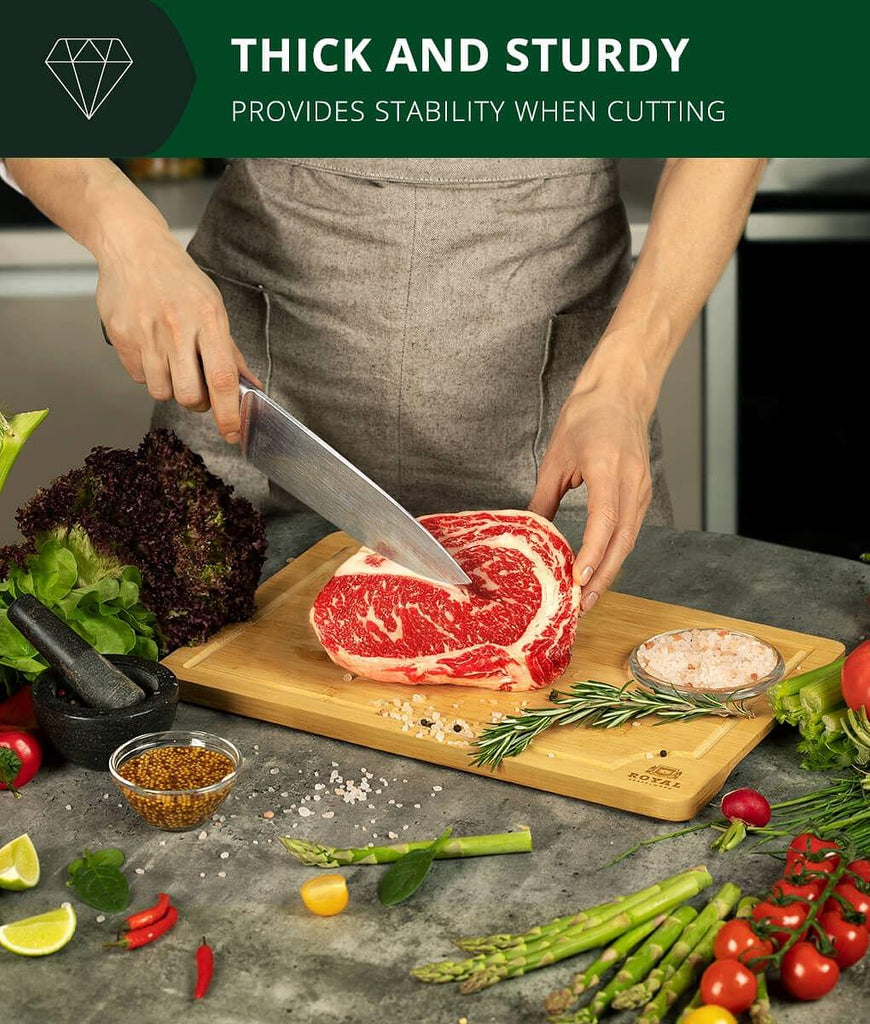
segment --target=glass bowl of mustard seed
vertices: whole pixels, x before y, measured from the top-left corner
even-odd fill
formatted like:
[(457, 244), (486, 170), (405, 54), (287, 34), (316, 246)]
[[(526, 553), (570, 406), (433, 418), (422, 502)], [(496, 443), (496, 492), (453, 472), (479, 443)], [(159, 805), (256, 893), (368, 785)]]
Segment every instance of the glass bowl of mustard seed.
[(178, 730), (144, 734), (136, 737), (118, 747), (110, 757), (109, 767), (112, 777), (130, 806), (150, 825), (168, 831), (186, 831), (200, 826), (216, 812), (234, 786), (242, 764), (241, 754), (233, 743), (216, 735), (203, 732)]

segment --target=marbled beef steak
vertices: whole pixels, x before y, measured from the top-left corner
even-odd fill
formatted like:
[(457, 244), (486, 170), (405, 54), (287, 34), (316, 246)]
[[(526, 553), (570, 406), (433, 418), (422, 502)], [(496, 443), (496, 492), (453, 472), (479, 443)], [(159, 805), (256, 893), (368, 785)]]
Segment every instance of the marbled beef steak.
[(572, 580), (573, 553), (567, 542), (550, 522), (532, 512), (507, 510), (428, 515), (419, 520), (450, 552), (473, 581), (466, 587), (438, 584), (413, 573), (364, 547), (345, 562), (316, 598), (310, 613), (310, 622), (331, 659), (354, 674), (375, 680), (408, 684), (446, 683), (517, 692), (549, 686), (564, 672), (569, 662), (577, 625), (580, 588)]

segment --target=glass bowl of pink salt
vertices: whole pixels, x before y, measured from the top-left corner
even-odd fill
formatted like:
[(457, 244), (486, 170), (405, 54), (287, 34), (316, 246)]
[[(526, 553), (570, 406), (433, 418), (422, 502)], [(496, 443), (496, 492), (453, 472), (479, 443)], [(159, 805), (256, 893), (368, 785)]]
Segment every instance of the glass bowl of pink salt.
[(782, 656), (770, 643), (750, 633), (716, 627), (680, 629), (660, 633), (644, 641), (633, 650), (629, 659), (630, 672), (639, 683), (654, 690), (690, 694), (710, 694), (725, 700), (746, 700), (760, 695), (784, 677), (785, 665)]

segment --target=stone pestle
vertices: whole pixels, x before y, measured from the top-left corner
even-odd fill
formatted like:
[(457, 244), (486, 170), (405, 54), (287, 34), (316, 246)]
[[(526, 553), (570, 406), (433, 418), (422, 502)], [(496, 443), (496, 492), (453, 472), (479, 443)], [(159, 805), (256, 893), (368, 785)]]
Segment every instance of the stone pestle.
[(8, 619), (36, 649), (76, 695), (87, 705), (95, 709), (116, 710), (134, 705), (145, 698), (144, 691), (32, 595), (22, 595), (11, 604), (7, 611)]

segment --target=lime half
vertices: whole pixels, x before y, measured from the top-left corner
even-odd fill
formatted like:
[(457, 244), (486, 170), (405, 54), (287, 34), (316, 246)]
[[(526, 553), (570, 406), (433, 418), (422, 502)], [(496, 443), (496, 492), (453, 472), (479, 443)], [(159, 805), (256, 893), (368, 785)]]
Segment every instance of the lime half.
[(38, 856), (29, 835), (23, 834), (10, 842), (0, 849), (0, 889), (20, 891), (36, 886), (40, 878), (40, 868)]
[(28, 956), (41, 956), (54, 953), (61, 949), (70, 941), (76, 930), (76, 916), (73, 908), (69, 902), (64, 902), (60, 907), (43, 914), (0, 926), (0, 946), (13, 953)]

